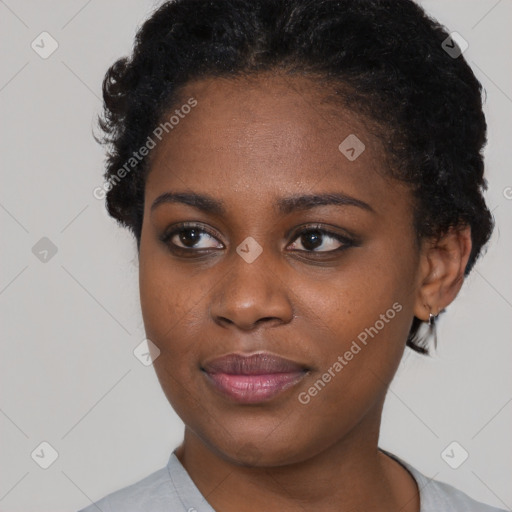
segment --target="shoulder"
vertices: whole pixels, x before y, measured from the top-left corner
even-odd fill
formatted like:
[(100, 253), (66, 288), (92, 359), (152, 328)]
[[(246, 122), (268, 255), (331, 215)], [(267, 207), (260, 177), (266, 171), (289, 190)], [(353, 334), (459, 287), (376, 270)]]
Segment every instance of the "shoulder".
[(393, 458), (408, 470), (417, 482), (420, 493), (420, 512), (482, 512), (506, 512), (505, 509), (497, 508), (475, 500), (465, 493), (449, 484), (429, 478), (422, 473), (410, 464), (393, 454), (384, 450), (380, 450)]
[[(430, 484), (424, 489), (431, 507), (424, 511), (429, 512), (432, 510), (439, 510), (444, 506), (443, 510), (473, 512), (505, 512), (504, 509), (497, 508), (475, 500), (460, 490), (448, 484), (434, 480), (429, 480)], [(424, 512), (422, 508), (420, 512)]]
[(79, 512), (131, 512), (190, 512), (194, 511), (209, 512), (215, 512), (202, 495), (173, 451), (170, 456), (167, 466), (128, 486), (109, 494), (86, 508), (80, 510)]
[[(147, 511), (156, 512), (164, 511), (181, 510), (181, 505), (176, 491), (173, 487), (167, 467), (165, 467), (130, 485), (109, 494), (78, 512), (98, 512), (98, 509), (104, 512), (116, 512), (120, 511), (127, 512), (143, 512)], [(168, 508), (173, 505), (177, 508)]]

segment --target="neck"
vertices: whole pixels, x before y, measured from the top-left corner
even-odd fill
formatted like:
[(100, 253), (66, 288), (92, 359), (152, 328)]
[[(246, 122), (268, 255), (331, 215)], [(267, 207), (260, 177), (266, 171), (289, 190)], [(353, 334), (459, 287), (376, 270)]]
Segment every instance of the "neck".
[(316, 510), (324, 512), (347, 510), (419, 512), (419, 497), (416, 483), (410, 474), (399, 464), (377, 449), (382, 406), (373, 417), (367, 415), (350, 433), (323, 451), (294, 464), (259, 467), (243, 465), (232, 460), (208, 446), (192, 431), (186, 427), (184, 441), (175, 453), (202, 494), (217, 512), (276, 510), (287, 512), (302, 510)]

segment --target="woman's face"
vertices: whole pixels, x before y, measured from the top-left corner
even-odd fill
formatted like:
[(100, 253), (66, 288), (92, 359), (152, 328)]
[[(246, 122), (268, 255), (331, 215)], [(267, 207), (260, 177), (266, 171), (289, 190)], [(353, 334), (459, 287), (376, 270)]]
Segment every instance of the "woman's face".
[[(381, 410), (387, 387), (400, 361), (412, 320), (419, 281), (419, 253), (414, 243), (411, 194), (402, 183), (384, 179), (384, 148), (365, 128), (358, 116), (323, 100), (329, 91), (317, 92), (307, 79), (261, 76), (253, 81), (209, 79), (186, 85), (183, 104), (193, 97), (198, 105), (180, 111), (180, 119), (151, 152), (151, 170), (146, 183), (144, 217), (140, 249), (140, 288), (142, 312), (147, 336), (161, 351), (153, 364), (165, 394), (188, 428), (210, 449), (228, 459), (248, 464), (277, 465), (305, 460), (340, 442), (363, 444), (377, 441)], [(206, 198), (189, 201), (154, 200), (169, 193)], [(335, 201), (311, 199), (328, 194)], [(161, 241), (177, 226), (178, 232)]]

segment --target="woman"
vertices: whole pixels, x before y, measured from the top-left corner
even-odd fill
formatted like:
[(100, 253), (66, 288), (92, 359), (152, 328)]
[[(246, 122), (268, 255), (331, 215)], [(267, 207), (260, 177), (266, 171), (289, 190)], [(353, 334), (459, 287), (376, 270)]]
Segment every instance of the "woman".
[(122, 511), (316, 511), (365, 510), (419, 512), (495, 510), (448, 485), (428, 479), (408, 463), (377, 447), (384, 398), (406, 347), (426, 355), (437, 316), (454, 300), (492, 232), (493, 220), (481, 194), (485, 187), (481, 151), (487, 137), (479, 84), (451, 36), (410, 0), (180, 0), (163, 4), (140, 29), (132, 57), (117, 60), (104, 79), (103, 142), (109, 145), (105, 190), (109, 213), (134, 233), (139, 251), (141, 309), (158, 379), (167, 398), (185, 424), (184, 442), (171, 454), (167, 467), (83, 510)]

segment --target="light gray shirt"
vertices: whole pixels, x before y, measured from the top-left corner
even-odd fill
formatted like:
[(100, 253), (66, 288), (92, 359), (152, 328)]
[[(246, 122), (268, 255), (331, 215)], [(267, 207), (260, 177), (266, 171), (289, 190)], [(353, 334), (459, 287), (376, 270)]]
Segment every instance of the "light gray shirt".
[[(103, 498), (78, 512), (215, 512), (199, 491), (173, 451), (169, 459), (167, 466), (151, 474), (140, 481), (109, 494)], [(409, 471), (416, 480), (420, 493), (420, 512), (505, 512), (505, 509), (498, 509), (474, 500), (464, 493), (450, 485), (428, 478), (413, 467), (395, 455), (381, 449), (385, 453), (392, 457)]]

